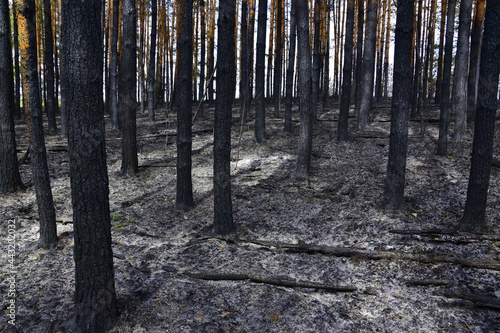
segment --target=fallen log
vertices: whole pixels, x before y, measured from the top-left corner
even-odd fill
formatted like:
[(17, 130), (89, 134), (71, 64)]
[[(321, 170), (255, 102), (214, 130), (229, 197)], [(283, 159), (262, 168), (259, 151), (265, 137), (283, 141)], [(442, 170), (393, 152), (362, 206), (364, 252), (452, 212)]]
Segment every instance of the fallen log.
[(446, 230), (434, 229), (422, 229), (424, 230), (412, 229), (401, 230), (399, 229), (394, 229), (389, 231), (390, 233), (416, 235), (424, 237), (432, 238), (438, 241), (445, 242), (451, 242), (456, 244), (467, 243), (482, 241), (489, 241), (496, 242), (500, 241), (500, 235), (475, 234), (469, 233), (464, 233)]
[(451, 282), (442, 280), (428, 279), (430, 280), (407, 280), (406, 283), (409, 286), (450, 286), (451, 284)]
[(305, 253), (314, 255), (318, 254), (339, 257), (353, 257), (366, 260), (390, 260), (412, 261), (430, 264), (453, 264), (468, 268), (481, 269), (487, 269), (500, 271), (500, 261), (491, 259), (471, 259), (455, 257), (446, 257), (421, 254), (412, 254), (389, 251), (373, 251), (346, 247), (321, 245), (315, 244), (299, 243), (295, 244), (260, 240), (250, 240), (232, 239), (216, 238), (222, 240), (237, 243), (246, 243), (258, 245), (269, 248), (283, 249), (287, 249), (291, 251)]
[(447, 298), (460, 299), (472, 302), (478, 306), (488, 308), (496, 311), (500, 311), (500, 301), (497, 297), (473, 294), (460, 294), (452, 292), (446, 292), (441, 295)]
[(336, 286), (311, 282), (303, 282), (275, 277), (269, 278), (254, 276), (249, 276), (244, 274), (230, 273), (221, 273), (199, 272), (201, 273), (184, 272), (182, 273), (192, 278), (215, 281), (241, 281), (246, 280), (251, 282), (293, 288), (307, 288), (319, 290), (324, 290), (330, 292), (351, 292), (356, 291), (356, 287)]

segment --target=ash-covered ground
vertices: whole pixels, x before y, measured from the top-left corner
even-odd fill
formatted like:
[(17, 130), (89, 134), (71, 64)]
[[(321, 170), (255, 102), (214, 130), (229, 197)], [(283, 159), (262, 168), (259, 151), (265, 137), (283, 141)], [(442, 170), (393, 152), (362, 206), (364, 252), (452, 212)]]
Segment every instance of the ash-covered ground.
[[(160, 110), (157, 123), (148, 123), (144, 115), (138, 114), (139, 175), (125, 179), (120, 175), (121, 153), (119, 131), (106, 127), (115, 276), (120, 315), (112, 332), (500, 332), (500, 168), (492, 168), (487, 216), (494, 226), (488, 235), (454, 234), (463, 212), (467, 188), (472, 137), (472, 129), (464, 142), (450, 141), (448, 157), (436, 156), (438, 110), (429, 108), (423, 121), (411, 121), (407, 170), (406, 205), (401, 211), (387, 211), (381, 206), (388, 154), (389, 104), (379, 104), (374, 109), (374, 120), (366, 131), (353, 133), (352, 141), (336, 141), (338, 105), (327, 106), (315, 126), (311, 176), (304, 182), (292, 179), (298, 140), (298, 115), (295, 109), (293, 134), (283, 132), (283, 119), (267, 118), (267, 143), (258, 146), (253, 139), (253, 123), (238, 126), (238, 109), (234, 107), (232, 165), (232, 193), (237, 233), (224, 239), (211, 234), (213, 215), (213, 137), (212, 133), (213, 109), (206, 110), (206, 118), (195, 120), (193, 142), (193, 184), (196, 207), (188, 212), (175, 210), (176, 159), (175, 138), (175, 118)], [(35, 249), (38, 233), (37, 209), (29, 160), (20, 168), (27, 190), (1, 196), (2, 280), (0, 286), (3, 302), (0, 331), (37, 332), (74, 332), (74, 276), (72, 215), (66, 140), (58, 135), (47, 138), (48, 158), (58, 223), (59, 244), (52, 250)], [(7, 222), (16, 219), (17, 312), (15, 329), (7, 323)], [(20, 122), (16, 127), (20, 152), (27, 148), (25, 128)], [(494, 156), (500, 157), (500, 138), (496, 134)], [(349, 120), (354, 127), (355, 116)]]

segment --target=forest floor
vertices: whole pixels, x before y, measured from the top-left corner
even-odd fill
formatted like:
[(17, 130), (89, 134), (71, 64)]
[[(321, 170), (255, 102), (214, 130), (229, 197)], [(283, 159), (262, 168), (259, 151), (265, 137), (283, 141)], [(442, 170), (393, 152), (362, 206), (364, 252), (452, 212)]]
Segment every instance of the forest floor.
[[(226, 239), (211, 234), (213, 215), (213, 137), (212, 133), (213, 109), (206, 110), (206, 117), (195, 120), (193, 142), (193, 181), (195, 208), (189, 212), (177, 211), (175, 207), (176, 170), (175, 117), (166, 120), (165, 110), (160, 110), (157, 123), (148, 123), (146, 115), (138, 114), (138, 144), (140, 171), (136, 177), (125, 178), (120, 175), (121, 154), (119, 132), (110, 128), (107, 118), (107, 144), (115, 276), (120, 316), (112, 332), (500, 332), (500, 168), (492, 168), (487, 216), (494, 226), (488, 235), (459, 234), (455, 232), (464, 208), (469, 172), (472, 136), (470, 127), (466, 141), (450, 141), (448, 157), (436, 156), (438, 110), (434, 108), (427, 110), (425, 122), (411, 121), (407, 170), (406, 204), (401, 211), (387, 211), (381, 206), (388, 154), (389, 104), (375, 105), (373, 121), (367, 130), (353, 133), (352, 140), (345, 142), (336, 141), (338, 104), (321, 111), (315, 127), (311, 176), (305, 181), (293, 180), (299, 125), (295, 109), (292, 134), (283, 132), (283, 120), (267, 117), (267, 142), (259, 146), (254, 140), (252, 122), (238, 127), (238, 111), (234, 108), (232, 163), (232, 191), (237, 232)], [(49, 166), (58, 222), (59, 244), (52, 250), (35, 249), (38, 233), (37, 209), (29, 160), (20, 169), (27, 189), (18, 193), (0, 196), (0, 222), (2, 280), (0, 286), (3, 302), (0, 331), (7, 332), (13, 329), (7, 322), (7, 220), (16, 219), (17, 306), (15, 330), (19, 332), (75, 332), (73, 295), (74, 289), (73, 234), (68, 161), (65, 138), (51, 135), (47, 141)], [(16, 127), (20, 152), (27, 148), (25, 128), (20, 122)], [(497, 130), (494, 155), (500, 157), (500, 137)]]

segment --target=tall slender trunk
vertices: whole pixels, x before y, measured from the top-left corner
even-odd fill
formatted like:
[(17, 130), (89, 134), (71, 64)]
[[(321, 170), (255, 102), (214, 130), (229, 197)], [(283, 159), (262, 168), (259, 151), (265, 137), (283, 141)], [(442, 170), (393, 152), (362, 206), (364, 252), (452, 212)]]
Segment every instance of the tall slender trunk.
[(320, 50), (321, 46), (320, 35), (321, 11), (320, 4), (320, 0), (315, 0), (314, 11), (314, 26), (313, 41), (312, 64), (312, 87), (311, 104), (314, 121), (317, 117), (317, 109), (319, 89), (320, 78), (321, 64), (321, 59)]
[(208, 75), (208, 100), (213, 103), (214, 97), (214, 82), (213, 78), (215, 69), (215, 57), (214, 53), (215, 33), (215, 17), (216, 11), (215, 6), (216, 8), (215, 0), (210, 0), (210, 16), (209, 23), (208, 46), (208, 61), (207, 63), (208, 67), (207, 71)]
[(470, 175), (464, 213), (460, 225), (461, 230), (470, 232), (479, 233), (487, 232), (491, 223), (487, 221), (486, 216), (487, 199), (494, 146), (495, 130), (495, 119), (497, 114), (500, 65), (498, 58), (498, 53), (500, 49), (500, 26), (497, 21), (500, 16), (500, 1), (488, 1), (486, 9), (484, 28), (484, 34), (481, 51), (481, 61), (479, 74), (478, 99), (472, 153)]
[(344, 50), (343, 78), (338, 126), (338, 141), (345, 141), (349, 139), (348, 130), (348, 118), (350, 107), (350, 102), (352, 82), (352, 61), (354, 41), (354, 26), (355, 4), (355, 0), (349, 0), (347, 4), (346, 32)]
[(467, 118), (468, 122), (474, 121), (475, 117), (476, 105), (478, 80), (482, 34), (483, 29), (486, 4), (486, 0), (476, 0), (474, 20), (473, 23), (471, 35), (470, 57), (468, 82), (467, 99)]
[(292, 111), (293, 89), (294, 70), (295, 64), (296, 53), (297, 31), (296, 8), (297, 4), (297, 0), (292, 0), (291, 5), (290, 23), (289, 56), (289, 61), (286, 76), (286, 95), (285, 116), (284, 129), (287, 133), (292, 131)]
[(435, 102), (440, 104), (441, 100), (441, 92), (443, 75), (444, 55), (445, 38), (446, 24), (446, 16), (448, 5), (448, 0), (442, 0), (441, 14), (440, 33), (440, 38), (438, 56), (437, 63), (438, 63), (436, 83)]
[(455, 121), (454, 138), (457, 140), (464, 140), (467, 128), (467, 89), (469, 66), (469, 46), (472, 6), (472, 0), (461, 0), (459, 16), (459, 25), (457, 49), (455, 64), (453, 91), (453, 105), (455, 113)]
[(14, 96), (14, 86), (10, 37), (10, 28), (9, 5), (8, 0), (0, 0), (0, 85), (3, 89), (0, 89), (0, 193), (13, 192), (18, 190), (24, 187), (20, 177), (16, 149), (14, 118), (14, 111), (15, 107)]
[(267, 63), (267, 69), (266, 92), (266, 97), (270, 98), (272, 94), (271, 86), (272, 74), (272, 67), (273, 63), (272, 60), (274, 56), (274, 48), (273, 48), (275, 37), (274, 39), (275, 32), (274, 34), (276, 10), (275, 2), (278, 0), (271, 0), (270, 9), (270, 29), (268, 46)]
[(112, 13), (111, 37), (110, 54), (110, 102), (110, 112), (112, 123), (112, 128), (116, 129), (119, 125), (118, 107), (117, 102), (118, 104), (118, 41), (119, 19), (119, 11), (120, 1), (116, 0), (112, 0), (112, 5), (113, 6)]
[(294, 178), (299, 179), (303, 179), (308, 177), (310, 172), (312, 147), (313, 123), (313, 112), (311, 102), (311, 97), (312, 73), (310, 41), (308, 15), (308, 9), (307, 0), (297, 0), (297, 19), (298, 55), (300, 70), (298, 87), (299, 91), (300, 125), (300, 134)]
[(44, 50), (45, 72), (46, 83), (47, 103), (45, 107), (48, 119), (48, 129), (50, 134), (55, 134), (57, 130), (56, 121), (56, 99), (54, 87), (55, 86), (54, 75), (53, 41), (51, 11), (51, 0), (43, 0), (44, 22), (44, 26), (45, 46)]
[(256, 90), (256, 110), (254, 132), (255, 140), (259, 143), (264, 142), (266, 138), (265, 127), (265, 100), (264, 91), (265, 69), (265, 44), (267, 20), (267, 0), (259, 0), (257, 41), (256, 64), (256, 71), (255, 69), (256, 77), (255, 82)]
[(114, 277), (109, 200), (108, 173), (106, 162), (105, 128), (104, 115), (102, 111), (103, 91), (101, 86), (103, 71), (102, 42), (99, 17), (101, 6), (95, 1), (82, 1), (62, 0), (63, 25), (61, 36), (65, 53), (64, 64), (68, 74), (68, 94), (69, 126), (68, 143), (72, 204), (73, 210), (75, 276), (75, 304), (76, 324), (80, 332), (103, 332), (110, 329), (118, 313)]
[(279, 117), (279, 112), (281, 105), (281, 96), (282, 64), (283, 45), (282, 44), (282, 24), (284, 17), (283, 13), (282, 0), (277, 0), (276, 27), (276, 43), (274, 67), (274, 82), (273, 87), (274, 95), (274, 117), (277, 118)]
[(157, 25), (157, 0), (151, 0), (151, 23), (150, 46), (149, 54), (148, 79), (148, 121), (155, 121), (155, 105), (156, 97), (155, 99), (156, 83), (156, 71), (155, 73), (156, 55)]
[(390, 43), (391, 21), (392, 1), (390, 0), (388, 1), (387, 12), (387, 22), (386, 31), (384, 59), (384, 70), (383, 68), (384, 74), (384, 81), (383, 85), (384, 87), (384, 91), (383, 95), (386, 99), (388, 97), (389, 75), (389, 57)]
[(177, 112), (177, 188), (176, 205), (178, 209), (188, 210), (194, 206), (191, 174), (192, 170), (192, 160), (191, 158), (192, 146), (192, 81), (191, 77), (192, 73), (193, 56), (192, 23), (193, 2), (189, 1), (182, 1), (177, 3), (177, 25), (178, 29), (177, 48), (177, 60), (178, 72), (176, 80), (175, 95), (175, 100)]
[(49, 248), (54, 246), (58, 239), (55, 217), (56, 218), (50, 182), (43, 128), (42, 109), (38, 78), (37, 65), (36, 27), (35, 18), (35, 0), (16, 0), (19, 11), (18, 22), (19, 25), (20, 49), (23, 84), (23, 90), (28, 98), (24, 100), (27, 117), (27, 121), (31, 130), (30, 135), (30, 140), (32, 155), (32, 170), (39, 216), (40, 220), (40, 234), (39, 245), (44, 248)]
[(364, 69), (363, 60), (363, 53), (364, 31), (364, 4), (366, 0), (357, 0), (357, 8), (358, 12), (357, 19), (357, 31), (356, 52), (356, 56), (355, 77), (354, 81), (355, 87), (355, 106), (356, 114), (360, 115), (359, 112), (361, 97), (361, 83)]
[(366, 35), (363, 58), (363, 74), (361, 84), (361, 90), (359, 110), (358, 128), (363, 129), (368, 126), (369, 116), (371, 110), (373, 98), (373, 93), (375, 58), (376, 34), (376, 23), (378, 5), (377, 4), (377, 0), (368, 0), (367, 9)]
[(241, 72), (240, 89), (240, 123), (244, 123), (247, 117), (246, 100), (248, 98), (247, 93), (249, 76), (248, 78), (248, 33), (247, 29), (248, 25), (248, 0), (242, 0), (241, 20), (240, 57), (240, 68)]
[(122, 130), (121, 134), (122, 154), (122, 161), (121, 170), (122, 174), (127, 176), (136, 174), (138, 171), (138, 163), (136, 133), (136, 110), (137, 106), (136, 93), (136, 81), (137, 66), (136, 61), (137, 55), (136, 30), (136, 13), (135, 0), (124, 0), (122, 6), (123, 28), (123, 45), (120, 63), (121, 74), (120, 75), (120, 107), (122, 108), (123, 116), (121, 124)]
[(450, 106), (450, 90), (451, 74), (452, 58), (453, 46), (454, 24), (456, 0), (449, 0), (448, 2), (446, 30), (445, 54), (444, 58), (443, 75), (441, 83), (440, 96), (441, 97), (440, 104), (440, 111), (439, 132), (437, 154), (443, 156), (447, 154), (448, 135)]
[(234, 30), (235, 26), (235, 0), (220, 0), (219, 5), (220, 9), (218, 23), (218, 71), (220, 79), (217, 83), (217, 95), (214, 126), (214, 220), (213, 231), (217, 234), (228, 234), (232, 232), (236, 229), (236, 225), (233, 221), (231, 193), (231, 176), (230, 172), (231, 150), (231, 135), (232, 105), (234, 100), (236, 83), (235, 52)]
[(414, 61), (413, 65), (414, 69), (413, 78), (412, 92), (411, 111), (411, 118), (415, 118), (418, 112), (418, 94), (421, 78), (422, 65), (421, 58), (422, 39), (421, 37), (422, 33), (421, 32), (423, 23), (422, 22), (422, 12), (423, 0), (418, 0), (417, 19), (415, 22), (415, 28), (414, 35), (415, 33), (414, 56)]
[(410, 111), (412, 78), (411, 68), (413, 24), (414, 4), (414, 0), (399, 0), (397, 6), (397, 17), (395, 37), (395, 53), (394, 66), (393, 93), (391, 111), (391, 125), (389, 145), (389, 155), (387, 169), (386, 185), (383, 198), (384, 204), (388, 209), (399, 209), (404, 203), (405, 176), (406, 168), (406, 159), (408, 144), (408, 124)]
[(21, 79), (19, 63), (19, 38), (17, 17), (18, 13), (16, 0), (12, 3), (13, 15), (13, 35), (14, 57), (14, 68), (15, 74), (14, 72), (15, 80), (15, 103), (14, 116), (17, 120), (21, 118), (21, 108), (20, 103), (22, 98), (21, 93)]

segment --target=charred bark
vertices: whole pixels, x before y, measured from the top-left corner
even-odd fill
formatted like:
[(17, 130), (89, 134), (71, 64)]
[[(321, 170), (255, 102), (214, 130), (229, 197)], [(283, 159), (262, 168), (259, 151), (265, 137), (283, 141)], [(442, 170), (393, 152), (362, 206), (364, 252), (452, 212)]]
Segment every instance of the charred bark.
[(40, 234), (39, 245), (44, 248), (48, 248), (54, 246), (58, 239), (56, 225), (54, 204), (51, 189), (43, 129), (42, 108), (38, 77), (37, 66), (36, 30), (35, 9), (35, 0), (17, 0), (17, 4), (19, 11), (18, 21), (20, 29), (20, 46), (21, 62), (23, 82), (23, 90), (28, 98), (25, 102), (25, 110), (27, 113), (27, 119), (30, 130), (30, 136), (32, 163), (32, 170), (39, 216), (40, 216)]
[(489, 226), (486, 217), (487, 198), (493, 154), (495, 123), (498, 104), (498, 82), (500, 71), (500, 64), (498, 60), (498, 55), (500, 51), (500, 26), (497, 21), (500, 16), (500, 2), (492, 1), (487, 3), (485, 21), (484, 34), (481, 51), (481, 62), (479, 74), (478, 99), (472, 153), (470, 175), (464, 214), (461, 221), (460, 228), (465, 231), (483, 233), (487, 231)]
[(192, 161), (191, 157), (192, 147), (192, 81), (191, 77), (192, 73), (193, 55), (192, 48), (193, 44), (192, 35), (192, 21), (193, 3), (189, 1), (178, 2), (177, 13), (178, 30), (177, 49), (177, 61), (178, 71), (175, 88), (175, 102), (177, 113), (177, 186), (176, 205), (178, 209), (185, 210), (191, 209), (194, 206), (191, 174), (192, 170)]
[(62, 35), (65, 56), (64, 60), (68, 73), (68, 97), (69, 123), (68, 146), (70, 161), (70, 174), (73, 211), (75, 275), (75, 301), (76, 323), (81, 332), (101, 332), (110, 329), (117, 314), (117, 309), (111, 241), (111, 232), (108, 181), (105, 140), (104, 117), (102, 110), (102, 44), (100, 24), (100, 3), (96, 1), (81, 1), (63, 0), (62, 9), (64, 24)]
[(233, 221), (231, 191), (231, 175), (230, 171), (231, 145), (231, 132), (232, 106), (235, 96), (236, 81), (234, 32), (235, 24), (235, 2), (232, 0), (220, 0), (219, 5), (218, 34), (218, 71), (220, 79), (217, 83), (217, 94), (214, 125), (214, 224), (213, 229), (214, 233), (225, 235), (231, 233), (237, 228)]
[(408, 143), (408, 122), (410, 114), (412, 80), (411, 69), (414, 1), (412, 0), (399, 0), (397, 7), (397, 18), (395, 36), (395, 52), (394, 67), (393, 90), (391, 113), (391, 126), (389, 144), (389, 153), (384, 200), (385, 207), (389, 209), (399, 209), (404, 203), (404, 198), (406, 159)]
[(266, 138), (265, 129), (265, 98), (264, 94), (265, 64), (265, 46), (267, 19), (267, 0), (259, 0), (259, 7), (257, 41), (256, 66), (255, 74), (256, 73), (255, 85), (256, 89), (255, 95), (256, 111), (254, 131), (255, 140), (259, 143), (264, 142)]
[(14, 96), (14, 85), (10, 36), (10, 27), (9, 4), (7, 0), (0, 0), (0, 85), (2, 88), (0, 90), (0, 193), (13, 192), (24, 187), (20, 177), (16, 150), (16, 146), (14, 120), (15, 107)]
[(344, 54), (343, 77), (340, 107), (338, 126), (338, 141), (345, 141), (349, 139), (348, 128), (348, 118), (350, 107), (350, 102), (352, 82), (352, 64), (354, 37), (354, 24), (355, 4), (355, 0), (349, 0), (347, 4), (346, 32), (344, 50)]

